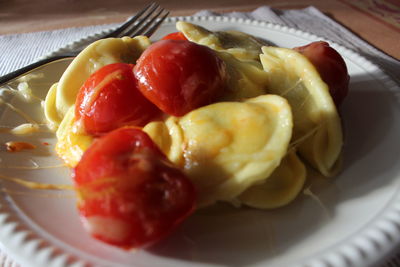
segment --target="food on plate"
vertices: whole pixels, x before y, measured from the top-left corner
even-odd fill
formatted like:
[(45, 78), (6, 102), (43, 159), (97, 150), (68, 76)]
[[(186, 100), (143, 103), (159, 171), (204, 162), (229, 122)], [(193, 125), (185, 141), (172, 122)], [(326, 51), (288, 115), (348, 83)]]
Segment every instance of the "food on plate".
[(110, 38), (105, 41), (98, 41), (93, 43), (83, 50), (72, 62), (61, 77), (59, 82), (50, 89), (46, 97), (46, 103), (45, 114), (52, 126), (57, 127), (61, 122), (70, 107), (74, 105), (79, 90), (92, 73), (104, 66), (113, 63), (135, 63), (140, 54), (150, 45), (150, 41), (145, 35), (132, 38), (128, 37), (118, 38)]
[(170, 232), (197, 208), (209, 206), (217, 202), (224, 202), (262, 209), (271, 209), (287, 205), (299, 195), (307, 178), (309, 167), (328, 177), (333, 176), (339, 171), (343, 139), (341, 124), (337, 109), (348, 91), (348, 74), (342, 58), (330, 47), (320, 42), (293, 49), (269, 46), (264, 41), (244, 33), (231, 31), (213, 32), (195, 24), (179, 21), (176, 26), (178, 30), (153, 43), (145, 37), (100, 40), (92, 44), (78, 55), (64, 73), (59, 82), (51, 87), (46, 98), (45, 113), (50, 125), (55, 128), (57, 139), (56, 152), (73, 169), (75, 185), (79, 197), (78, 208), (85, 227), (91, 235), (107, 243), (127, 249), (150, 245)]
[(187, 39), (183, 33), (181, 32), (175, 32), (168, 34), (161, 39), (163, 40), (187, 40)]
[(252, 186), (244, 192), (238, 197), (239, 201), (249, 206), (262, 209), (268, 209), (281, 207), (291, 202), (298, 194), (301, 190), (306, 180), (306, 168), (295, 151), (295, 149), (287, 152), (286, 156), (282, 160), (280, 164), (263, 183)]
[(242, 61), (237, 58), (231, 54), (224, 52), (219, 52), (219, 56), (226, 62), (228, 75), (227, 84), (225, 92), (221, 97), (221, 101), (237, 101), (237, 100), (250, 98), (265, 94), (268, 92), (266, 90), (268, 78), (265, 74), (259, 61)]
[(36, 146), (32, 144), (27, 142), (17, 141), (10, 141), (5, 143), (6, 149), (9, 152), (19, 152), (23, 150), (28, 150), (35, 149), (36, 147)]
[(291, 138), (292, 128), (292, 116), (290, 108), (287, 102), (284, 98), (274, 95), (263, 95), (256, 98), (247, 99), (243, 102), (222, 102), (202, 107), (191, 112), (182, 117), (170, 117), (165, 122), (161, 121), (153, 122), (145, 126), (144, 130), (152, 137), (166, 155), (187, 174), (198, 190), (198, 206), (205, 206), (220, 201), (232, 201), (247, 188), (262, 181), (272, 173), (286, 153)]
[(99, 135), (126, 125), (138, 126), (142, 126), (156, 118), (161, 112), (157, 107), (141, 94), (138, 88), (138, 84), (133, 72), (134, 65), (123, 63), (115, 63), (107, 65), (91, 74), (90, 76), (82, 86), (77, 96), (75, 104), (75, 110), (76, 128), (82, 127), (75, 130), (94, 135)]
[(263, 46), (267, 45), (267, 42), (245, 33), (237, 31), (210, 31), (198, 25), (182, 21), (176, 23), (176, 28), (189, 40), (198, 44), (207, 46), (214, 50), (219, 51), (226, 52), (233, 55), (236, 58), (240, 60), (252, 60), (259, 61), (259, 55)]
[(110, 244), (125, 248), (148, 246), (163, 237), (176, 227), (184, 219), (193, 212), (195, 205), (195, 190), (192, 184), (183, 171), (171, 164), (165, 156), (148, 136), (145, 132), (138, 128), (128, 127), (121, 127), (96, 140), (85, 153), (74, 170), (73, 177), (75, 186), (78, 196), (78, 208), (85, 228), (93, 236)]
[(134, 73), (137, 80), (139, 89), (146, 98), (167, 114), (177, 116), (181, 116), (197, 108), (213, 102), (222, 94), (225, 86), (226, 74), (225, 64), (212, 49), (186, 40), (160, 40), (147, 48), (139, 58), (134, 69)]
[(268, 92), (284, 96), (289, 102), (292, 109), (294, 124), (293, 141), (301, 140), (298, 145), (298, 150), (301, 156), (305, 158), (312, 166), (321, 172), (324, 176), (333, 176), (338, 170), (340, 160), (338, 161), (341, 152), (343, 140), (340, 118), (337, 113), (335, 105), (329, 93), (329, 89), (320, 76), (317, 70), (307, 58), (294, 50), (285, 48), (273, 47), (263, 47), (263, 52), (260, 56), (264, 71), (268, 74)]
[(342, 103), (348, 92), (349, 81), (349, 77), (346, 65), (343, 59), (337, 51), (331, 47), (330, 47), (328, 43), (323, 41), (319, 41), (300, 47), (296, 47), (293, 49), (305, 55), (316, 68), (321, 76), (322, 80), (329, 86), (329, 90), (332, 97), (336, 105), (338, 106)]
[(83, 154), (93, 142), (95, 138), (91, 135), (83, 133), (79, 131), (75, 131), (75, 106), (71, 106), (59, 126), (56, 132), (57, 142), (55, 146), (56, 153), (63, 159), (67, 166), (72, 167), (76, 166)]

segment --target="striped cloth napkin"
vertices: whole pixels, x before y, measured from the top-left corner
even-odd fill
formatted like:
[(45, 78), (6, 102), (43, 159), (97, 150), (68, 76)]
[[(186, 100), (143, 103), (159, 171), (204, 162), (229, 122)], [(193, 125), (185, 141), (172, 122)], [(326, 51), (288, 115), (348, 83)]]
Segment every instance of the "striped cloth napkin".
[[(262, 6), (250, 13), (237, 12), (220, 14), (205, 10), (199, 12), (194, 15), (203, 16), (227, 16), (244, 18), (262, 20), (308, 31), (344, 46), (353, 50), (375, 63), (394, 80), (400, 83), (400, 62), (382, 52), (358, 37), (342, 26), (313, 7), (295, 10), (278, 10), (266, 6)], [(73, 41), (102, 30), (117, 26), (116, 24), (109, 24), (86, 27), (65, 29), (50, 31), (0, 36), (0, 72), (0, 76), (33, 62), (38, 58), (60, 48)], [(0, 250), (0, 267), (17, 267), (17, 264)], [(400, 266), (400, 254), (395, 256), (382, 265), (382, 267), (389, 267)], [(31, 44), (40, 44), (40, 46), (34, 46)]]

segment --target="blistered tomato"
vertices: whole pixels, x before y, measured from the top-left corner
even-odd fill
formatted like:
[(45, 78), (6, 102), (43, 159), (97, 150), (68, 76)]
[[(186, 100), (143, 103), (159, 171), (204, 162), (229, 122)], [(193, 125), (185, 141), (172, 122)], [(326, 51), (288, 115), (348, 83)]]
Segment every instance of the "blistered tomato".
[(156, 117), (162, 112), (142, 95), (137, 86), (137, 81), (133, 74), (133, 65), (121, 63), (113, 63), (105, 66), (92, 74), (80, 89), (77, 96), (75, 107), (75, 118), (81, 125), (85, 132), (94, 135), (103, 134), (119, 127), (126, 125), (142, 126)]
[(175, 32), (171, 33), (163, 37), (162, 40), (187, 40), (187, 39), (183, 33), (179, 32)]
[(195, 205), (195, 190), (192, 184), (180, 170), (176, 168), (170, 163), (145, 132), (137, 128), (129, 127), (124, 127), (113, 131), (97, 139), (93, 144), (84, 154), (81, 160), (74, 170), (73, 178), (78, 195), (78, 209), (85, 228), (92, 236), (109, 244), (127, 249), (147, 246), (161, 239), (175, 228), (188, 216), (193, 212)]
[(192, 110), (213, 102), (221, 95), (225, 87), (226, 75), (226, 67), (224, 63), (216, 54), (212, 49), (189, 41), (181, 40), (162, 40), (153, 44), (148, 48), (144, 52), (138, 60), (134, 69), (134, 73), (138, 81), (140, 91), (153, 103), (165, 113), (176, 116), (181, 116)]
[(322, 80), (328, 85), (331, 95), (337, 107), (341, 104), (348, 93), (349, 85), (349, 76), (345, 62), (341, 56), (334, 48), (330, 47), (328, 43), (323, 41), (311, 43), (305, 46), (293, 48), (308, 58), (315, 67), (321, 76)]

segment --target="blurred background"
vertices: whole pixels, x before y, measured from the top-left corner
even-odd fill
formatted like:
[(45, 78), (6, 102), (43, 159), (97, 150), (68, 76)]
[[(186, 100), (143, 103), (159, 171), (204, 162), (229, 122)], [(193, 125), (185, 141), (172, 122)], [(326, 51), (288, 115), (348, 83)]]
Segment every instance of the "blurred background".
[[(398, 41), (400, 37), (400, 0), (264, 0), (160, 0), (157, 2), (171, 11), (171, 16), (192, 15), (201, 10), (205, 9), (217, 12), (251, 11), (260, 6), (267, 5), (279, 9), (300, 9), (309, 6), (314, 6), (369, 42), (400, 60), (400, 45)], [(120, 22), (149, 3), (149, 1), (143, 0), (33, 0), (0, 0), (0, 34), (8, 34), (56, 29), (63, 28)]]

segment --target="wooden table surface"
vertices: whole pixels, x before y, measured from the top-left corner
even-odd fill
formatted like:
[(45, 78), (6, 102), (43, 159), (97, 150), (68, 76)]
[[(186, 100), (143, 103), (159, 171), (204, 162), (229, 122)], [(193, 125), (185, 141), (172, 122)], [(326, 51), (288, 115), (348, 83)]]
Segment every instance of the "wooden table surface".
[[(312, 5), (342, 24), (378, 48), (395, 58), (400, 59), (400, 0), (279, 0), (185, 0), (158, 0), (159, 4), (171, 11), (171, 15), (191, 15), (200, 10), (205, 9), (221, 12), (240, 11), (250, 11), (262, 5), (268, 5), (275, 8), (284, 9), (293, 9), (302, 8)], [(0, 34), (9, 34), (56, 29), (60, 28), (117, 22), (121, 22), (138, 10), (145, 6), (149, 2), (142, 0), (64, 0), (0, 0)]]

